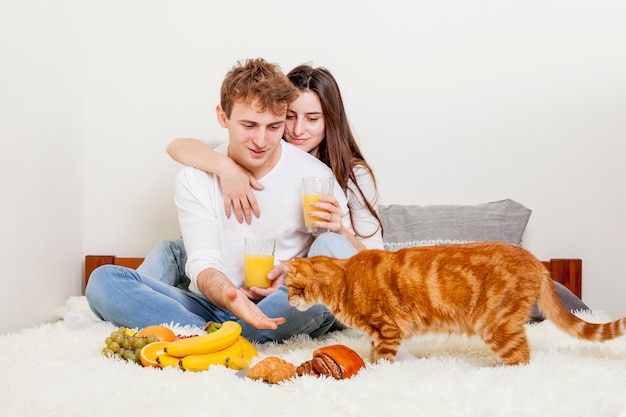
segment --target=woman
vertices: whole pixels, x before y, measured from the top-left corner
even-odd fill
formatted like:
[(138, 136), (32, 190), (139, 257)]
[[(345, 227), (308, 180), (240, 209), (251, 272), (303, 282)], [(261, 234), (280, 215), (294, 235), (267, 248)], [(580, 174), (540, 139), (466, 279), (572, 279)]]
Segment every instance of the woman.
[[(300, 90), (300, 95), (289, 107), (286, 120), (284, 136), (285, 140), (316, 157), (329, 166), (346, 194), (354, 234), (341, 224), (342, 214), (335, 197), (325, 197), (315, 206), (326, 212), (319, 215), (328, 217), (327, 221), (320, 221), (316, 225), (335, 233), (322, 233), (312, 245), (309, 256), (320, 254), (346, 258), (363, 249), (383, 249), (382, 224), (377, 212), (378, 193), (373, 172), (363, 157), (349, 125), (338, 84), (330, 72), (322, 67), (314, 68), (308, 65), (300, 65), (287, 74), (289, 79)], [(252, 213), (258, 218), (261, 214), (251, 189), (263, 190), (257, 181), (247, 172), (228, 158), (215, 152), (204, 143), (195, 139), (181, 138), (171, 142), (167, 149), (168, 154), (176, 161), (214, 174), (219, 177), (225, 200), (225, 210), (228, 217), (234, 212), (239, 221), (252, 222)]]

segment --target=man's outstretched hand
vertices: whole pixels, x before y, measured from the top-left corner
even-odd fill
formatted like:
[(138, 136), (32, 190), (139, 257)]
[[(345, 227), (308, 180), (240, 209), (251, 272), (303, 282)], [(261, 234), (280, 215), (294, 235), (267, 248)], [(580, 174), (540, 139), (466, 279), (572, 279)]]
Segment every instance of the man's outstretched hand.
[(227, 290), (227, 294), (229, 301), (229, 308), (231, 312), (253, 326), (260, 329), (277, 329), (279, 325), (284, 323), (286, 319), (282, 317), (274, 318), (270, 318), (263, 313), (248, 297), (244, 292), (234, 288), (230, 288)]

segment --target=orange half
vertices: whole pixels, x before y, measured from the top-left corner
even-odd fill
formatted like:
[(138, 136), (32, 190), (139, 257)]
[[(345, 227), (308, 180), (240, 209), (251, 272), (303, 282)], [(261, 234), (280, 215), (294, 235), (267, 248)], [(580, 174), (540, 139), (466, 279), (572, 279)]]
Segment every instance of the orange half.
[(161, 365), (157, 361), (157, 356), (164, 354), (164, 348), (171, 342), (164, 341), (160, 341), (145, 345), (140, 352), (140, 359), (143, 366), (148, 367), (148, 366), (153, 367), (161, 368)]

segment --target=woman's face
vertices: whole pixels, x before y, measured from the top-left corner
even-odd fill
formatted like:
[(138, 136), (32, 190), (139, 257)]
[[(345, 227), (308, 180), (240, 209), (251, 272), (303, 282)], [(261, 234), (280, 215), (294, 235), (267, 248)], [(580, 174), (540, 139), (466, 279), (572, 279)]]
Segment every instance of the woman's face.
[(321, 103), (316, 93), (309, 91), (301, 91), (299, 97), (290, 105), (287, 113), (284, 136), (285, 140), (316, 157), (318, 157), (319, 144), (325, 139), (325, 125)]

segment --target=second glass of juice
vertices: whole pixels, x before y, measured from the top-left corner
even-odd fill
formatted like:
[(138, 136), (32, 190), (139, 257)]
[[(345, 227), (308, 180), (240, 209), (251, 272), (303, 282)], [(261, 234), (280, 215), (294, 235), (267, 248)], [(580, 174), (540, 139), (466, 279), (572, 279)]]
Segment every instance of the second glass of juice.
[(309, 231), (315, 235), (322, 233), (328, 230), (328, 229), (313, 226), (310, 222), (318, 220), (326, 221), (327, 219), (318, 218), (308, 214), (309, 212), (322, 211), (322, 209), (310, 206), (312, 202), (319, 202), (320, 196), (329, 196), (333, 194), (334, 179), (331, 177), (305, 177), (303, 180), (303, 206), (305, 223)]
[(271, 286), (271, 281), (266, 277), (274, 265), (274, 261), (275, 239), (266, 238), (244, 238), (245, 249), (244, 256), (244, 275), (246, 288), (254, 287), (263, 288), (267, 288)]

